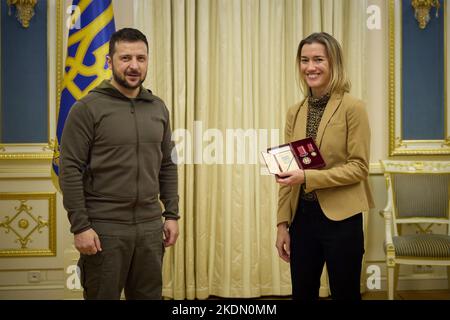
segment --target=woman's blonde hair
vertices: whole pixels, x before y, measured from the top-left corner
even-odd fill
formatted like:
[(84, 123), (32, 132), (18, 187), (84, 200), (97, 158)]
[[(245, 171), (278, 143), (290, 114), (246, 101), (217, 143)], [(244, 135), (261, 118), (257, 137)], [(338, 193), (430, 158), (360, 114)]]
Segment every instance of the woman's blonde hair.
[(320, 43), (320, 44), (324, 45), (327, 55), (330, 67), (330, 81), (327, 90), (330, 94), (337, 93), (350, 92), (351, 84), (344, 66), (342, 49), (338, 41), (328, 33), (321, 32), (319, 33), (313, 33), (301, 41), (298, 47), (297, 56), (297, 65), (299, 76), (301, 91), (307, 96), (311, 94), (309, 87), (300, 71), (301, 55), (302, 48), (306, 44)]

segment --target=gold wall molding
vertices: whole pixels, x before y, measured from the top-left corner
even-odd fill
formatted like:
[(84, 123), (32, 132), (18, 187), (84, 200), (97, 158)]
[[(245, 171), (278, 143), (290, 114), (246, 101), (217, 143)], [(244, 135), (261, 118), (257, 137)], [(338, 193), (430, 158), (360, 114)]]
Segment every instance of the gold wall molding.
[[(0, 193), (0, 202), (13, 200), (17, 202), (13, 209), (13, 212), (5, 212), (3, 207), (0, 212), (0, 237), (8, 234), (14, 237), (14, 242), (9, 244), (4, 241), (0, 244), (0, 257), (16, 257), (39, 256), (56, 256), (56, 193)], [(36, 247), (30, 245), (34, 239), (45, 231), (47, 232), (48, 240), (45, 247)], [(48, 209), (46, 215), (41, 212), (35, 212), (32, 205), (38, 201), (46, 201)]]
[(369, 168), (369, 175), (383, 175), (384, 173), (381, 163), (377, 162), (373, 162), (375, 163), (370, 163)]
[(383, 171), (387, 170), (390, 172), (407, 174), (408, 172), (413, 174), (418, 172), (423, 173), (444, 174), (448, 174), (450, 171), (450, 161), (408, 161), (386, 160), (382, 160), (381, 164)]
[(48, 150), (52, 146), (49, 144), (4, 144), (0, 146), (0, 160), (31, 160), (48, 159), (52, 159), (54, 153)]
[(18, 180), (39, 179), (48, 180), (52, 179), (50, 169), (50, 163), (48, 163), (47, 167), (29, 167), (23, 168), (19, 167), (9, 168), (4, 168), (0, 167), (0, 180)]
[[(20, 200), (20, 206), (13, 208), (17, 211), (12, 218), (5, 216), (3, 222), (0, 222), (0, 228), (4, 228), (6, 233), (14, 233), (17, 237), (16, 242), (19, 242), (21, 249), (28, 249), (28, 245), (32, 240), (32, 236), (35, 231), (42, 233), (42, 228), (48, 228), (48, 221), (43, 219), (42, 216), (36, 216), (32, 214), (33, 207), (29, 206), (27, 202), (29, 200)], [(20, 234), (19, 229), (27, 230), (25, 234)], [(27, 213), (20, 218), (19, 217), (22, 213)]]

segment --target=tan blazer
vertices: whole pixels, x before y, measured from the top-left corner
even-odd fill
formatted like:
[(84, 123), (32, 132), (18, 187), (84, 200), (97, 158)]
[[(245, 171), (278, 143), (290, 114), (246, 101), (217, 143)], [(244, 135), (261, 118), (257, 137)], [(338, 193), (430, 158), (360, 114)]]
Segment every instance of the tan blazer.
[[(305, 188), (306, 192), (315, 191), (322, 210), (330, 220), (342, 220), (373, 207), (373, 200), (368, 182), (370, 145), (370, 129), (367, 115), (363, 102), (346, 93), (332, 95), (326, 107), (318, 129), (316, 142), (326, 163), (326, 167), (317, 170), (315, 169), (305, 170), (306, 183)], [(306, 137), (307, 111), (308, 107), (306, 98), (304, 101), (289, 108), (287, 114), (285, 130), (285, 142), (292, 142)], [(278, 214), (277, 223), (286, 222), (291, 223), (296, 212), (299, 199), (300, 184), (293, 186), (281, 186), (279, 191)]]

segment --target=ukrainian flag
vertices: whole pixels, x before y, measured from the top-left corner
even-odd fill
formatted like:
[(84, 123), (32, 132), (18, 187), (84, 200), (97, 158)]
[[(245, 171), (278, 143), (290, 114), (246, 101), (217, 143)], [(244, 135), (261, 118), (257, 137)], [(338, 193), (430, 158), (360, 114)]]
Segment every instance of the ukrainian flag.
[(60, 141), (65, 122), (70, 109), (75, 102), (80, 99), (105, 79), (109, 78), (111, 75), (106, 62), (106, 57), (108, 53), (110, 37), (115, 30), (112, 0), (74, 0), (72, 4), (72, 12), (70, 20), (67, 48), (68, 47), (65, 65), (64, 81), (61, 92), (55, 145), (52, 166), (52, 174), (55, 187), (59, 190), (58, 178), (59, 174), (59, 169)]

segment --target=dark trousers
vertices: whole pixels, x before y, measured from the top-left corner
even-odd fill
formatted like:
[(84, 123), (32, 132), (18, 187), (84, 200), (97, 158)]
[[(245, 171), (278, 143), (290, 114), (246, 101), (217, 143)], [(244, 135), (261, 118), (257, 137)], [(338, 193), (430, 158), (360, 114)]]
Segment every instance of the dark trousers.
[(94, 255), (81, 255), (78, 264), (81, 273), (80, 277), (85, 299), (112, 299), (116, 300), (120, 298), (122, 290), (124, 289), (126, 299), (162, 299), (162, 261), (164, 251), (162, 233), (162, 220), (129, 225), (113, 223), (93, 222), (92, 226), (99, 236), (101, 244), (102, 251)]
[(362, 261), (364, 250), (364, 240), (362, 222), (362, 214), (360, 213), (341, 221), (332, 221), (325, 216), (317, 201), (308, 201), (300, 200), (296, 215), (289, 229), (291, 240), (291, 250), (290, 259), (293, 299), (314, 300), (319, 298), (320, 280), (324, 264), (326, 262), (332, 299), (361, 300), (360, 289), (360, 280)]

